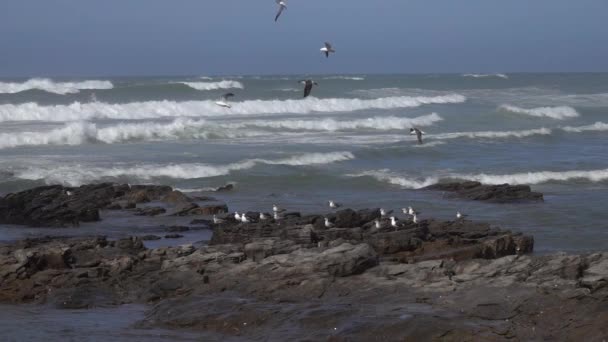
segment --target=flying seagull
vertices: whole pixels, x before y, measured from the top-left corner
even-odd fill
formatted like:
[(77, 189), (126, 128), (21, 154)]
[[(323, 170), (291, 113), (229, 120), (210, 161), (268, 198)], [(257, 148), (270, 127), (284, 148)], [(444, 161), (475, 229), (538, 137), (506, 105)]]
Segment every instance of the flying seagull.
[(287, 8), (286, 4), (286, 0), (276, 0), (276, 2), (279, 6), (279, 9), (275, 17), (275, 21), (276, 23), (278, 19), (282, 13), (285, 8)]
[(321, 51), (325, 54), (328, 59), (330, 53), (335, 53), (335, 50), (334, 50), (329, 42), (325, 42), (323, 47), (319, 50)]
[(302, 80), (298, 82), (301, 83), (305, 85), (304, 92), (304, 98), (308, 97), (310, 95), (313, 85), (318, 85), (318, 83), (312, 80), (308, 79), (309, 80)]
[(228, 102), (229, 98), (235, 96), (233, 93), (227, 93), (222, 96), (222, 100), (216, 102), (217, 105), (222, 107), (231, 108), (231, 106)]
[(411, 135), (415, 134), (417, 137), (418, 143), (421, 144), (423, 143), (422, 139), (422, 135), (426, 133), (417, 128), (410, 128), (410, 133)]

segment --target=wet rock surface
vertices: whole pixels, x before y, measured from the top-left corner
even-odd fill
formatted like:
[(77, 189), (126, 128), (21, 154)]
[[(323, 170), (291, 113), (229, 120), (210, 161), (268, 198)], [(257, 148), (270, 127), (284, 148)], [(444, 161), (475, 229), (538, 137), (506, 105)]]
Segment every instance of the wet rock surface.
[(399, 227), (392, 227), (382, 218), (383, 226), (378, 229), (372, 223), (381, 214), (375, 209), (357, 211), (346, 209), (327, 215), (336, 226), (325, 229), (322, 216), (293, 213), (278, 221), (270, 220), (245, 224), (229, 220), (214, 227), (214, 236), (209, 245), (198, 247), (192, 245), (146, 249), (139, 237), (110, 241), (104, 237), (28, 239), (0, 245), (0, 302), (19, 303), (30, 302), (51, 304), (61, 308), (83, 308), (131, 303), (149, 303), (151, 308), (140, 326), (195, 330), (203, 337), (246, 338), (250, 340), (454, 340), (573, 340), (600, 341), (608, 335), (608, 254), (529, 256), (534, 246), (532, 237), (465, 220), (451, 221), (424, 220), (414, 223), (404, 219)]
[[(102, 183), (101, 184), (85, 185), (78, 187), (65, 187), (60, 185), (44, 186), (16, 193), (8, 194), (0, 199), (0, 224), (10, 224), (52, 227), (79, 226), (80, 222), (87, 222), (100, 221), (100, 210), (130, 210), (136, 216), (154, 216), (166, 214), (179, 216), (202, 215), (209, 215), (228, 212), (228, 207), (212, 198), (191, 198), (186, 195), (167, 186)], [(169, 209), (157, 205), (147, 204), (155, 201), (169, 207)], [(213, 202), (200, 205), (194, 202), (198, 201)], [(138, 208), (138, 204), (144, 205)]]
[(537, 202), (544, 200), (542, 193), (532, 191), (529, 185), (511, 185), (507, 184), (497, 185), (485, 185), (478, 182), (468, 181), (464, 182), (446, 183), (435, 184), (424, 188), (426, 190), (430, 190), (450, 192), (454, 196), (471, 200), (492, 202), (497, 203)]

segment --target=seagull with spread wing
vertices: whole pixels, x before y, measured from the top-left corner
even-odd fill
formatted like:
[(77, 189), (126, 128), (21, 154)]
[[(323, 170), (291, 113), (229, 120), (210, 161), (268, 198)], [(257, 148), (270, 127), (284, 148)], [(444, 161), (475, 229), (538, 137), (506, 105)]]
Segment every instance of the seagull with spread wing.
[(283, 11), (283, 10), (287, 8), (286, 2), (288, 1), (284, 0), (276, 0), (276, 2), (279, 6), (278, 12), (277, 13), (275, 17), (275, 22), (277, 22), (278, 18), (279, 18)]
[(304, 98), (308, 97), (310, 95), (313, 85), (318, 85), (318, 83), (310, 79), (306, 80), (302, 80), (298, 82), (301, 83), (305, 85), (304, 92)]
[(330, 52), (331, 53), (335, 53), (335, 51), (332, 46), (329, 42), (325, 42), (323, 47), (319, 50), (322, 51), (324, 54), (325, 52), (326, 57), (329, 57)]

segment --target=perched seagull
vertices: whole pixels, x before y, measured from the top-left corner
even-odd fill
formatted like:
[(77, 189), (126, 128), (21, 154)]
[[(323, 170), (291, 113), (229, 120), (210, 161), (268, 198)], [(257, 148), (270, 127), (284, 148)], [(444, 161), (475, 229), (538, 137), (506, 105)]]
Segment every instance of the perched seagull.
[(329, 42), (325, 42), (323, 47), (319, 50), (321, 51), (325, 54), (328, 59), (330, 53), (335, 53), (335, 50), (334, 50)]
[(325, 223), (324, 223), (326, 228), (333, 228), (334, 226), (334, 224), (330, 222), (328, 218), (326, 216), (325, 218)]
[(224, 220), (222, 219), (217, 218), (215, 214), (213, 216), (213, 220), (214, 224), (219, 224), (224, 223)]
[(241, 216), (241, 222), (244, 223), (249, 223), (250, 221), (248, 217), (247, 217), (245, 213), (244, 212)]
[(227, 93), (222, 96), (222, 100), (214, 102), (219, 106), (227, 108), (231, 108), (231, 106), (228, 102), (230, 97), (236, 96), (232, 93)]
[(463, 214), (460, 213), (462, 212), (457, 211), (456, 216), (457, 219), (464, 219), (469, 215)]
[(234, 219), (238, 221), (241, 221), (241, 215), (237, 212), (235, 211), (234, 215)]
[(306, 80), (302, 80), (298, 82), (305, 85), (304, 92), (304, 98), (308, 97), (310, 95), (313, 85), (318, 85), (318, 83), (310, 79)]
[(273, 212), (275, 213), (279, 213), (285, 211), (285, 209), (279, 207), (275, 204), (273, 204)]
[(409, 215), (409, 211), (408, 208), (402, 208), (401, 210), (403, 214), (408, 215)]
[(408, 206), (408, 212), (407, 214), (411, 216), (421, 213), (415, 210), (410, 206)]
[(65, 194), (68, 196), (72, 196), (73, 193), (71, 191), (67, 190), (66, 189)]
[(393, 212), (392, 210), (387, 212), (384, 208), (380, 208), (380, 213), (381, 217), (384, 217), (392, 213)]
[(390, 217), (391, 222), (391, 226), (396, 228), (399, 227), (398, 223), (395, 217), (393, 216)]
[(269, 218), (264, 214), (266, 213), (260, 212), (259, 215), (259, 219), (262, 220), (266, 220)]
[(279, 6), (278, 12), (277, 13), (275, 17), (275, 22), (277, 22), (278, 18), (279, 18), (283, 11), (283, 10), (287, 8), (286, 2), (288, 1), (284, 0), (276, 0), (276, 2)]
[(338, 208), (342, 206), (340, 203), (337, 203), (332, 200), (330, 200), (329, 202), (328, 200), (329, 206), (329, 207), (334, 209)]
[(411, 135), (415, 134), (417, 137), (418, 143), (421, 144), (423, 143), (422, 136), (423, 134), (427, 134), (426, 133), (417, 128), (410, 128), (410, 135)]
[(377, 219), (373, 222), (375, 223), (375, 227), (376, 229), (380, 229), (382, 228), (382, 224), (380, 220)]
[(417, 219), (417, 215), (415, 212), (412, 217), (412, 222), (414, 223), (418, 223)]
[(275, 211), (273, 215), (274, 220), (277, 221), (281, 219), (281, 217), (278, 212)]

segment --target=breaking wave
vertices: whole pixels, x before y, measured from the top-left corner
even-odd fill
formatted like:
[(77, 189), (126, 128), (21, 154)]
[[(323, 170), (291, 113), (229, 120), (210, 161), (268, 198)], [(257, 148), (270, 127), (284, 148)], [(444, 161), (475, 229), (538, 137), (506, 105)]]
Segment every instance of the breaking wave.
[(242, 83), (237, 81), (227, 80), (223, 80), (216, 82), (178, 82), (178, 83), (186, 85), (196, 90), (206, 91), (207, 90), (230, 89), (243, 89), (244, 87)]
[(601, 170), (577, 171), (538, 171), (499, 175), (482, 173), (480, 174), (465, 174), (449, 173), (427, 177), (407, 177), (385, 170), (380, 170), (368, 171), (356, 174), (348, 175), (352, 177), (363, 177), (368, 176), (380, 181), (410, 189), (420, 189), (440, 182), (443, 180), (460, 180), (477, 181), (483, 184), (494, 185), (498, 185), (508, 183), (512, 185), (526, 184), (531, 185), (540, 184), (555, 181), (562, 181), (583, 180), (591, 182), (598, 182), (608, 180), (608, 169), (599, 169)]
[(105, 143), (109, 144), (133, 141), (146, 141), (192, 139), (237, 138), (263, 135), (268, 133), (245, 130), (224, 129), (220, 126), (208, 123), (204, 120), (180, 119), (167, 123), (144, 123), (122, 124), (99, 128), (97, 124), (86, 122), (76, 122), (67, 124), (63, 127), (43, 132), (0, 133), (0, 149), (24, 146), (55, 145), (80, 145), (86, 143)]
[(217, 106), (214, 101), (188, 101), (184, 102), (166, 101), (158, 101), (136, 102), (124, 104), (90, 103), (73, 103), (69, 105), (41, 106), (36, 103), (12, 104), (0, 105), (0, 122), (9, 121), (72, 121), (98, 119), (148, 119), (168, 117), (205, 117), (235, 115), (281, 114), (285, 113), (304, 114), (315, 112), (346, 112), (369, 109), (389, 109), (415, 107), (427, 104), (436, 104), (459, 103), (466, 101), (466, 97), (456, 94), (443, 96), (427, 97), (390, 97), (374, 99), (355, 99), (335, 98), (325, 99), (309, 98), (302, 100), (255, 100), (232, 103), (232, 108), (225, 108)]
[(430, 114), (414, 118), (401, 118), (393, 116), (385, 117), (376, 117), (364, 119), (348, 120), (337, 120), (332, 118), (312, 120), (285, 120), (267, 121), (257, 120), (225, 125), (233, 128), (252, 127), (257, 127), (277, 129), (292, 130), (327, 131), (337, 131), (362, 129), (385, 130), (401, 130), (409, 128), (413, 126), (429, 126), (436, 122), (443, 120), (439, 115), (435, 113)]
[(365, 80), (365, 77), (355, 76), (329, 76), (322, 79), (327, 80), (348, 80), (361, 81)]
[(78, 93), (80, 90), (107, 89), (111, 89), (115, 86), (109, 81), (90, 80), (75, 82), (55, 82), (49, 79), (34, 78), (21, 83), (5, 82), (0, 82), (0, 93), (8, 94), (12, 94), (35, 89), (62, 95)]
[(432, 138), (437, 139), (446, 139), (469, 138), (473, 139), (478, 138), (486, 138), (490, 139), (495, 138), (520, 138), (537, 135), (550, 135), (552, 132), (552, 130), (547, 128), (541, 128), (539, 129), (522, 130), (512, 131), (489, 131), (467, 132), (458, 132), (437, 134), (432, 136)]
[(586, 131), (607, 131), (608, 129), (608, 124), (601, 122), (597, 122), (591, 125), (583, 126), (576, 127), (570, 126), (561, 127), (563, 128), (561, 129), (567, 132), (578, 132), (578, 133)]
[(461, 75), (464, 77), (479, 78), (498, 78), (507, 79), (509, 78), (508, 75), (500, 73), (496, 73), (498, 74), (465, 74)]
[(260, 164), (275, 165), (302, 166), (328, 164), (355, 159), (354, 155), (350, 152), (315, 153), (307, 153), (287, 158), (273, 160), (261, 159), (249, 159), (223, 165), (216, 165), (197, 163), (162, 165), (149, 164), (129, 166), (118, 166), (109, 168), (103, 167), (89, 167), (78, 165), (47, 167), (38, 166), (14, 173), (16, 178), (31, 180), (43, 180), (50, 184), (62, 183), (75, 186), (95, 181), (121, 177), (127, 177), (145, 181), (161, 177), (176, 179), (191, 179), (215, 177), (227, 175), (234, 171), (250, 169)]
[(561, 120), (568, 118), (572, 118), (581, 116), (574, 108), (566, 106), (550, 107), (541, 107), (530, 109), (521, 108), (516, 106), (508, 105), (503, 105), (498, 108), (501, 110), (514, 113), (528, 115), (538, 117), (549, 117), (554, 119)]

